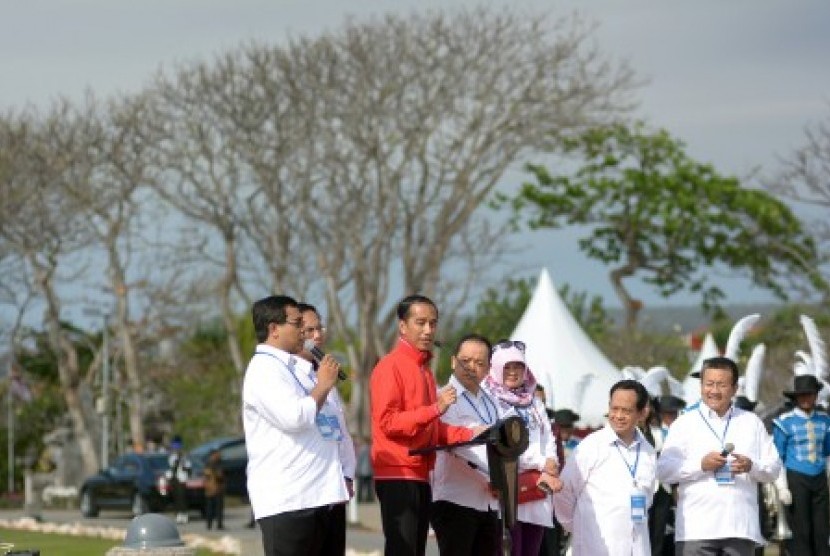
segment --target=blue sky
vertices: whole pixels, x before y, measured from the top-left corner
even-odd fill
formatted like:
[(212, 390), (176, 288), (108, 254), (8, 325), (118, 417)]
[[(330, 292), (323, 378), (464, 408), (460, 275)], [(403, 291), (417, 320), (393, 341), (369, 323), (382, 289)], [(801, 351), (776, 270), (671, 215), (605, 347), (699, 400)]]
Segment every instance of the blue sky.
[[(130, 2), (115, 0), (28, 0), (24, 2), (3, 2), (0, 14), (0, 110), (32, 103), (43, 105), (59, 94), (79, 98), (87, 86), (99, 95), (139, 90), (159, 67), (209, 57), (251, 39), (279, 42), (290, 36), (311, 35), (335, 28), (349, 16), (361, 19), (391, 11), (402, 13), (452, 6), (512, 6), (518, 10), (566, 15), (576, 11), (599, 25), (595, 36), (604, 53), (628, 60), (642, 78), (649, 80), (640, 92), (640, 116), (684, 139), (693, 158), (714, 163), (722, 172), (744, 176), (757, 168), (770, 173), (775, 171), (777, 156), (786, 154), (803, 142), (803, 127), (830, 114), (830, 2), (819, 0), (788, 2), (757, 0), (666, 2), (635, 0), (506, 1), (318, 0), (143, 0)], [(541, 266), (548, 266), (557, 285), (568, 282), (617, 304), (606, 278), (607, 269), (588, 260), (577, 251), (573, 233), (543, 232), (517, 242), (537, 245), (519, 252), (511, 263), (527, 275), (535, 276)], [(717, 280), (730, 292), (730, 301), (750, 302), (771, 299), (744, 281), (720, 275)], [(650, 291), (635, 285), (631, 289), (648, 304), (665, 304)], [(680, 296), (672, 302), (693, 302), (695, 298)]]

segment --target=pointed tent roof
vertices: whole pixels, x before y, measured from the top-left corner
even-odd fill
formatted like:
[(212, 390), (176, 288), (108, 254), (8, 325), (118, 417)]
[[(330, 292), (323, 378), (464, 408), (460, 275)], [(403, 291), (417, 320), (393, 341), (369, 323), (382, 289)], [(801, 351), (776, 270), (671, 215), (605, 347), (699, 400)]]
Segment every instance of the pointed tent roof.
[(588, 426), (599, 426), (604, 423), (608, 405), (608, 393), (611, 386), (622, 378), (620, 372), (599, 350), (573, 317), (555, 288), (547, 269), (542, 269), (535, 290), (521, 319), (510, 338), (523, 341), (527, 344), (526, 358), (529, 367), (546, 391), (548, 402), (554, 409), (571, 409), (580, 415), (582, 423)]

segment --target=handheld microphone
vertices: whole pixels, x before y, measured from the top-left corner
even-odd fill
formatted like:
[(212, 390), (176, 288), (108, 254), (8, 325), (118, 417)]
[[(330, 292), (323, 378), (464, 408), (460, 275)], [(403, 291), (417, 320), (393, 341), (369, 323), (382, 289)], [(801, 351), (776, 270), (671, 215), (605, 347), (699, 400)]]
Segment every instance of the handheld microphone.
[(719, 454), (723, 457), (727, 457), (734, 449), (735, 448), (733, 443), (725, 443), (723, 450)]
[[(314, 359), (318, 363), (324, 358), (326, 354), (320, 349), (316, 345), (313, 340), (307, 339), (304, 343), (304, 349), (311, 354)], [(338, 378), (340, 381), (349, 379), (345, 372), (341, 369), (342, 370), (338, 370)]]

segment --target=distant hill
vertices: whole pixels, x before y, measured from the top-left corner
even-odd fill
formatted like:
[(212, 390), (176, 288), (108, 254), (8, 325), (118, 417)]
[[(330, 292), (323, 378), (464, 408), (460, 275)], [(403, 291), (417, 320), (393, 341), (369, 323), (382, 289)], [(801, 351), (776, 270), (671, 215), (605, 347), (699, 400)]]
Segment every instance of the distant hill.
[[(639, 327), (643, 330), (674, 330), (682, 334), (687, 333), (706, 326), (711, 322), (711, 318), (698, 306), (666, 306), (650, 307), (646, 306), (640, 313), (639, 320)], [(761, 303), (757, 304), (737, 304), (723, 307), (724, 311), (735, 320), (748, 314), (759, 313), (763, 316), (768, 316), (781, 308), (782, 304), (768, 303)], [(624, 318), (624, 312), (618, 308), (608, 308), (608, 313), (617, 325), (621, 324)]]

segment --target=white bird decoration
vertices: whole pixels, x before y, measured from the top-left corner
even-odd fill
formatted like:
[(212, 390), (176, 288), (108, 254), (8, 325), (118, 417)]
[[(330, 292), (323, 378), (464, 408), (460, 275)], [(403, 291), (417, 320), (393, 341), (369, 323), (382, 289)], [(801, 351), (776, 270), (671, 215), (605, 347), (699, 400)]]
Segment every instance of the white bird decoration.
[(744, 396), (749, 400), (754, 403), (758, 402), (759, 398), (760, 381), (764, 372), (764, 361), (766, 350), (765, 344), (757, 344), (753, 349), (746, 366), (744, 384)]
[(733, 326), (730, 332), (724, 352), (724, 356), (729, 358), (737, 364), (740, 353), (740, 344), (748, 332), (760, 319), (761, 315), (756, 313), (751, 315), (746, 316), (738, 320)]
[(658, 397), (664, 395), (662, 384), (667, 381), (669, 374), (667, 367), (656, 366), (649, 369), (639, 381), (646, 389), (651, 397)]
[(830, 388), (828, 372), (828, 366), (826, 346), (814, 321), (811, 317), (801, 314), (800, 321), (808, 341), (809, 353), (799, 350), (795, 352), (796, 361), (793, 368), (795, 375), (806, 374), (813, 374), (823, 386), (819, 394), (819, 403), (826, 408), (830, 399)]

